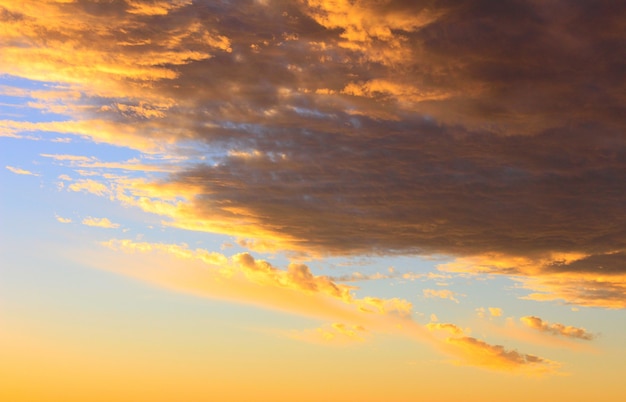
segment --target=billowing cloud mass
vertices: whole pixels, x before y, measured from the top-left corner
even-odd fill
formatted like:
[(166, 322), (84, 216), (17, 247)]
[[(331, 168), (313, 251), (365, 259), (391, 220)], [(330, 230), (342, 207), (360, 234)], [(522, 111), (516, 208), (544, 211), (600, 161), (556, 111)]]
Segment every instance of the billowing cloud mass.
[[(37, 130), (75, 134), (100, 142), (131, 147), (147, 153), (178, 152), (193, 158), (173, 174), (151, 184), (190, 194), (171, 225), (234, 235), (249, 248), (280, 250), (315, 255), (394, 254), (439, 254), (463, 258), (497, 254), (507, 261), (520, 257), (536, 262), (533, 273), (509, 265), (501, 272), (537, 276), (568, 272), (573, 275), (600, 274), (607, 278), (595, 287), (613, 301), (598, 305), (623, 307), (626, 266), (626, 121), (626, 92), (623, 78), (626, 5), (612, 1), (498, 2), (498, 6), (480, 1), (263, 1), (226, 2), (121, 0), (110, 2), (86, 1), (0, 1), (1, 72), (31, 79), (56, 81), (56, 88), (23, 93), (36, 107), (69, 115), (73, 120), (37, 123), (3, 120), (0, 125), (7, 136)], [(70, 189), (104, 194), (97, 185), (86, 180), (72, 184)], [(590, 297), (574, 296), (556, 285), (565, 301), (593, 305)], [(560, 254), (577, 254), (578, 260), (559, 260)], [(579, 280), (589, 292), (590, 283)]]

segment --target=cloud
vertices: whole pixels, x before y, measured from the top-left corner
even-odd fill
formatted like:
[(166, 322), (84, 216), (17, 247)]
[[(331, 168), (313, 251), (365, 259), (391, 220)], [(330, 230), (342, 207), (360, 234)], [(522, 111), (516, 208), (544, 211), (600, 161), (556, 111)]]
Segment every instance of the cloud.
[(72, 219), (71, 218), (67, 218), (59, 216), (60, 215), (55, 215), (56, 220), (61, 223), (71, 223), (72, 221)]
[[(253, 2), (121, 1), (95, 11), (91, 2), (80, 0), (69, 2), (2, 2), (0, 72), (33, 80), (54, 81), (54, 89), (14, 95), (31, 97), (35, 107), (63, 112), (68, 120), (49, 122), (1, 120), (0, 133), (13, 136), (36, 132), (76, 135), (97, 142), (132, 148), (146, 154), (186, 154), (198, 163), (180, 163), (171, 175), (155, 179), (116, 181), (114, 194), (87, 182), (71, 183), (72, 191), (89, 191), (164, 216), (169, 226), (231, 235), (253, 250), (279, 251), (312, 257), (339, 255), (446, 255), (460, 262), (496, 256), (504, 266), (490, 266), (492, 273), (520, 275), (524, 286), (545, 290), (526, 296), (535, 300), (561, 300), (574, 304), (619, 308), (625, 307), (626, 217), (622, 203), (626, 196), (626, 126), (622, 52), (626, 6), (620, 2), (602, 1), (503, 2), (495, 8), (477, 0), (464, 2), (348, 1)], [(167, 195), (176, 190), (184, 196), (175, 201)], [(577, 255), (577, 259), (559, 260), (558, 255)]]
[(454, 303), (459, 303), (458, 299), (456, 297), (458, 294), (454, 292), (447, 289), (438, 290), (430, 289), (424, 289), (423, 294), (425, 298), (437, 298), (446, 299), (456, 302)]
[(326, 277), (312, 274), (305, 264), (290, 264), (287, 269), (281, 269), (264, 260), (257, 259), (248, 253), (241, 253), (228, 257), (223, 254), (176, 244), (139, 242), (128, 239), (112, 239), (101, 244), (109, 249), (128, 253), (121, 261), (125, 264), (115, 263), (121, 256), (117, 253), (91, 262), (104, 269), (110, 270), (171, 289), (201, 296), (244, 302), (288, 312), (332, 321), (336, 324), (305, 331), (291, 331), (283, 335), (311, 342), (336, 343), (361, 342), (378, 333), (401, 335), (417, 341), (429, 342), (432, 346), (465, 364), (499, 370), (545, 374), (555, 372), (557, 364), (548, 360), (490, 345), (478, 339), (463, 336), (443, 339), (431, 336), (431, 332), (448, 332), (458, 336), (464, 333), (459, 327), (453, 324), (432, 323), (426, 326), (418, 325), (411, 317), (411, 304), (404, 300), (395, 298), (385, 299), (370, 297), (358, 298), (351, 293), (351, 287), (334, 283)]
[(97, 195), (102, 196), (108, 193), (109, 191), (108, 187), (104, 184), (95, 180), (89, 179), (83, 179), (76, 181), (69, 185), (68, 188), (70, 191), (79, 192), (84, 192), (91, 193)]
[(6, 165), (5, 168), (13, 173), (20, 175), (26, 175), (39, 176), (39, 174), (20, 168), (15, 167)]
[(95, 158), (79, 155), (75, 155), (53, 154), (40, 154), (40, 156), (53, 159), (56, 161), (60, 161), (81, 162), (88, 162), (93, 160)]
[(502, 310), (501, 308), (489, 307), (488, 309), (491, 316), (496, 317), (502, 316)]
[(475, 309), (475, 310), (480, 318), (485, 318), (487, 315), (487, 311), (490, 317), (498, 317), (502, 315), (502, 310), (501, 308), (489, 307), (486, 309), (484, 307), (480, 307)]
[(458, 362), (460, 364), (468, 364), (507, 371), (512, 370), (518, 370), (530, 374), (542, 374), (555, 372), (558, 368), (560, 364), (533, 355), (521, 353), (515, 350), (508, 350), (500, 345), (492, 345), (478, 339), (471, 337), (466, 336), (462, 337), (452, 337), (447, 339), (447, 343), (453, 348), (462, 356), (463, 360)]
[(554, 335), (585, 340), (592, 340), (595, 336), (588, 332), (583, 328), (568, 326), (558, 323), (549, 323), (536, 316), (525, 316), (520, 318), (520, 321), (526, 326), (542, 332), (546, 332)]
[(619, 251), (589, 256), (581, 253), (552, 253), (541, 258), (511, 257), (497, 253), (458, 258), (451, 262), (439, 265), (440, 270), (459, 273), (463, 272), (476, 274), (483, 273), (513, 276), (514, 280), (521, 282), (521, 287), (533, 292), (521, 298), (540, 301), (562, 300), (566, 303), (581, 306), (591, 306), (617, 309), (626, 307), (624, 296), (626, 292), (626, 275), (623, 271), (624, 252)]
[(108, 218), (101, 218), (87, 217), (82, 220), (82, 224), (89, 226), (95, 227), (106, 228), (119, 228), (120, 224), (115, 223), (111, 222)]

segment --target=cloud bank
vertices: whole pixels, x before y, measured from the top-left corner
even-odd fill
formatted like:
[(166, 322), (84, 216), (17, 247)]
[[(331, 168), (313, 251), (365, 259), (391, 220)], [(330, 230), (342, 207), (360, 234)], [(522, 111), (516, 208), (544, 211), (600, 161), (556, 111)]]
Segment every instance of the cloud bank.
[[(554, 286), (564, 301), (623, 308), (626, 268), (626, 121), (626, 94), (623, 77), (626, 6), (614, 1), (544, 2), (500, 1), (497, 5), (483, 1), (323, 1), (161, 2), (133, 0), (40, 2), (0, 1), (1, 51), (0, 71), (16, 76), (57, 82), (54, 88), (13, 95), (30, 97), (36, 107), (69, 115), (72, 120), (34, 123), (2, 120), (0, 126), (7, 136), (36, 130), (75, 134), (100, 142), (130, 147), (146, 153), (184, 154), (191, 159), (170, 176), (150, 183), (156, 195), (177, 190), (187, 198), (174, 215), (158, 209), (176, 226), (237, 236), (241, 244), (253, 249), (286, 251), (311, 256), (377, 254), (448, 255), (461, 262), (499, 256), (492, 272), (544, 278), (538, 286)], [(565, 275), (591, 293), (588, 275), (603, 275), (599, 285), (607, 301), (594, 304), (592, 295), (573, 295), (562, 279)], [(72, 190), (104, 195), (103, 185), (86, 179), (71, 185)], [(521, 258), (534, 268), (502, 265)], [(577, 259), (559, 259), (557, 255), (578, 255)]]

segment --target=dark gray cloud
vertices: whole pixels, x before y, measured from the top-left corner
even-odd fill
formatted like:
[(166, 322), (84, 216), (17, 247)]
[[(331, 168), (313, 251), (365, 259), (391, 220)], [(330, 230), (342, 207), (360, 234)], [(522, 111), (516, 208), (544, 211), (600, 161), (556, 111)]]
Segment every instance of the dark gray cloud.
[[(435, 253), (466, 255), (494, 252), (516, 255), (538, 256), (550, 252), (580, 252), (615, 262), (610, 269), (623, 272), (626, 266), (606, 253), (626, 248), (626, 150), (623, 65), (625, 7), (611, 2), (467, 2), (364, 2), (354, 11), (364, 18), (347, 18), (344, 28), (331, 21), (334, 10), (312, 12), (303, 5), (220, 5), (206, 13), (224, 13), (213, 29), (231, 39), (233, 52), (179, 66), (180, 77), (172, 82), (159, 82), (179, 98), (188, 96), (194, 108), (177, 111), (195, 124), (209, 121), (213, 126), (193, 129), (197, 139), (225, 150), (258, 153), (252, 158), (236, 153), (221, 158), (217, 164), (199, 166), (172, 177), (172, 181), (197, 185), (204, 189), (194, 200), (193, 211), (201, 219), (232, 215), (234, 210), (247, 210), (264, 226), (299, 240), (300, 247), (330, 254), (383, 253)], [(417, 28), (398, 20), (398, 15), (420, 14), (427, 8), (435, 17)], [(399, 39), (400, 61), (379, 55), (380, 47), (394, 45), (393, 38)], [(363, 29), (362, 39), (346, 39), (348, 32)], [(389, 28), (389, 37), (376, 33), (381, 26)], [(378, 16), (373, 23), (364, 22), (367, 16)]]
[[(113, 79), (126, 85), (93, 98), (90, 117), (104, 119), (134, 130), (133, 135), (194, 144), (210, 157), (208, 163), (191, 167), (169, 177), (169, 184), (192, 187), (198, 192), (185, 212), (195, 220), (229, 222), (234, 226), (250, 218), (266, 232), (287, 238), (295, 249), (325, 254), (439, 254), (470, 256), (492, 252), (537, 258), (557, 252), (585, 254), (584, 259), (562, 266), (544, 265), (545, 272), (563, 270), (624, 273), (623, 253), (626, 248), (626, 96), (625, 86), (626, 5), (612, 1), (373, 1), (351, 2), (287, 1), (189, 2), (165, 3), (122, 0), (114, 2), (83, 1), (57, 6), (86, 24), (74, 23), (45, 31), (31, 29), (32, 43), (43, 44), (41, 36), (51, 37), (49, 47), (71, 36), (76, 47), (103, 53), (93, 59), (106, 64), (106, 72), (139, 63), (147, 71), (116, 75)], [(19, 13), (9, 10), (0, 15), (14, 19)]]

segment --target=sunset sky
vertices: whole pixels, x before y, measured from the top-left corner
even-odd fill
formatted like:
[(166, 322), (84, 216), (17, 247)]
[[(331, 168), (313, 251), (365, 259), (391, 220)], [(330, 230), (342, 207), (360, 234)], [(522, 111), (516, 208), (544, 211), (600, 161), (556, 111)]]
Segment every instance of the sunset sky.
[(626, 2), (607, 0), (490, 1), (308, 0), (0, 0), (0, 400), (10, 402), (73, 401), (625, 401), (626, 395)]

